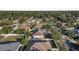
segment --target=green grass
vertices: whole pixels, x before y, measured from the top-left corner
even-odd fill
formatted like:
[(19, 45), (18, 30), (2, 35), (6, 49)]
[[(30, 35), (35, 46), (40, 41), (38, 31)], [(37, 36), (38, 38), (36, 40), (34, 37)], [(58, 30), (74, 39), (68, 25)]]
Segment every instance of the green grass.
[(12, 30), (12, 28), (5, 27), (0, 30), (0, 34), (6, 34), (11, 32)]

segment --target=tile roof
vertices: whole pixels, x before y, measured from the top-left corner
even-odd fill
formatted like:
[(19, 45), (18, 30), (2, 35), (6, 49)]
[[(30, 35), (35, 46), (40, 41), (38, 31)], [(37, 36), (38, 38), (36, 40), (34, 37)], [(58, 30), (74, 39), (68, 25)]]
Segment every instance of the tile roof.
[[(31, 46), (30, 50), (31, 50), (34, 51), (32, 50), (37, 51), (35, 50), (42, 51), (47, 51), (47, 50), (52, 48), (50, 42), (51, 41), (37, 41), (39, 42), (34, 42), (35, 43)], [(34, 41), (30, 42), (32, 43)]]

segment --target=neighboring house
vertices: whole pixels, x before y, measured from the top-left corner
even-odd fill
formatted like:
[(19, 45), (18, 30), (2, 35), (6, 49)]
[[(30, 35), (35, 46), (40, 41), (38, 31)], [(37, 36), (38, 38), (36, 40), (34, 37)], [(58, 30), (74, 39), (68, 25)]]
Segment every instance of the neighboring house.
[(61, 26), (67, 28), (68, 26), (68, 24), (64, 22), (60, 23), (63, 25)]
[(25, 23), (25, 21), (23, 24), (19, 24), (18, 27), (18, 29), (26, 30), (24, 31), (30, 30), (30, 25)]
[(12, 42), (8, 43), (0, 43), (0, 51), (19, 51), (21, 49), (18, 49), (22, 47), (23, 46), (19, 43), (21, 42)]
[(79, 17), (77, 17), (76, 20), (75, 25), (78, 24), (79, 24)]
[(37, 25), (34, 27), (39, 29), (43, 27), (44, 26), (40, 23), (39, 24), (35, 24)]
[(42, 19), (38, 20), (37, 19), (35, 28), (38, 28), (39, 29), (43, 27), (43, 24), (41, 20)]
[(74, 30), (74, 27), (67, 27), (69, 28), (65, 28), (65, 30), (72, 31)]
[(34, 36), (32, 37), (37, 38), (44, 38), (44, 35), (46, 31), (42, 29), (40, 29), (32, 35)]
[(74, 37), (79, 37), (79, 29), (74, 29), (73, 31), (75, 35)]
[(14, 24), (17, 23), (15, 24), (19, 23), (19, 20), (14, 20), (13, 22)]

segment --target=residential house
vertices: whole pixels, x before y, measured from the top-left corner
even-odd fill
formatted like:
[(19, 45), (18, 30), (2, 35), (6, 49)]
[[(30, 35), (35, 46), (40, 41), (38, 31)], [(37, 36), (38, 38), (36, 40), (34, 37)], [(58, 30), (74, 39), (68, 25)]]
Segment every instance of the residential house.
[(75, 24), (74, 22), (75, 26), (77, 24), (79, 24), (79, 17), (77, 17), (76, 20)]
[(15, 24), (19, 23), (19, 20), (14, 20), (13, 23)]
[(45, 32), (47, 32), (43, 29), (38, 29), (38, 31), (33, 34), (33, 37), (36, 38), (44, 38)]
[(24, 23), (18, 25), (18, 29), (21, 29), (26, 31), (30, 30), (30, 24), (28, 24), (24, 22)]
[(73, 30), (74, 36), (75, 37), (79, 37), (79, 29), (75, 29)]
[(35, 28), (39, 29), (43, 27), (44, 26), (40, 23), (41, 24), (36, 24)]
[(65, 28), (65, 30), (69, 31), (73, 31), (74, 29), (74, 27), (67, 27), (69, 28)]

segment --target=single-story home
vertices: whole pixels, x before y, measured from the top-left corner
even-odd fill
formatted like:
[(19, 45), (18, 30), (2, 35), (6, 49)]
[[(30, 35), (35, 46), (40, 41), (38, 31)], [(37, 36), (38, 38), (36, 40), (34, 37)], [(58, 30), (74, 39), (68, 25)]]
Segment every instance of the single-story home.
[(52, 39), (41, 39), (35, 38), (37, 39), (33, 38), (30, 38), (28, 42), (27, 51), (58, 51), (59, 49), (59, 48), (56, 42)]
[(33, 37), (36, 38), (44, 38), (44, 35), (46, 31), (43, 29), (38, 29), (38, 31), (33, 34)]

